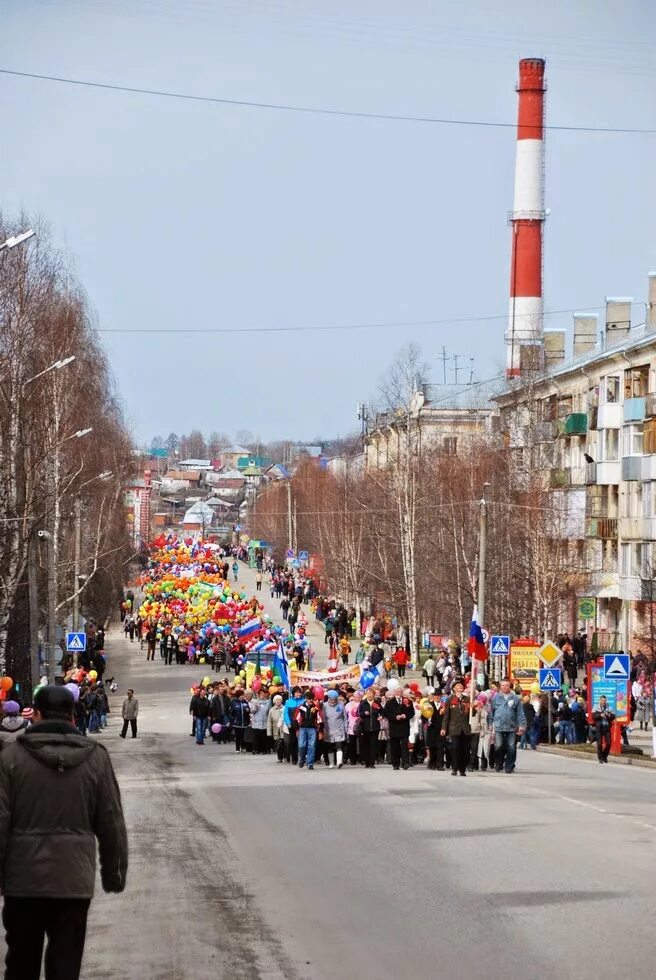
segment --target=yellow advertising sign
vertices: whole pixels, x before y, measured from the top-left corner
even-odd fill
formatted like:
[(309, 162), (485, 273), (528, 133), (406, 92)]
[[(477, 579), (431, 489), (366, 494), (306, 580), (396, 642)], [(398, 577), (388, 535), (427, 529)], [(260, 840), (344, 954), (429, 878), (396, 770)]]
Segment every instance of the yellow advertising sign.
[(513, 686), (518, 682), (524, 691), (530, 692), (531, 685), (538, 682), (540, 669), (542, 665), (539, 654), (540, 648), (539, 644), (527, 640), (511, 644), (508, 670), (508, 674)]

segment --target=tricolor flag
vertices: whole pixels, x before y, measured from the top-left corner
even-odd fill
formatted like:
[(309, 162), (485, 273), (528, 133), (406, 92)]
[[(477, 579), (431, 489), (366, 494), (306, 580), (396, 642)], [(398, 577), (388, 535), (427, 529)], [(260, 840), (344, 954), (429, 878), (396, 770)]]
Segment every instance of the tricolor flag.
[(488, 656), (483, 637), (482, 631), (478, 621), (478, 609), (474, 607), (467, 647), (467, 649), (473, 661), (486, 661)]
[(259, 618), (254, 618), (239, 628), (236, 635), (241, 638), (248, 636), (256, 632), (261, 628), (262, 624)]

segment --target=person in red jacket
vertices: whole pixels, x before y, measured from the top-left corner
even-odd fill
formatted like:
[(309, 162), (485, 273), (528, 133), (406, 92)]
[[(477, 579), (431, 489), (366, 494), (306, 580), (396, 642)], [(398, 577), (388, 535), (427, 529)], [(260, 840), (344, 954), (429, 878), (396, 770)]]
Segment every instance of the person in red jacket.
[(393, 657), (394, 663), (396, 664), (399, 678), (404, 678), (407, 664), (410, 662), (410, 657), (407, 651), (403, 647), (398, 647)]

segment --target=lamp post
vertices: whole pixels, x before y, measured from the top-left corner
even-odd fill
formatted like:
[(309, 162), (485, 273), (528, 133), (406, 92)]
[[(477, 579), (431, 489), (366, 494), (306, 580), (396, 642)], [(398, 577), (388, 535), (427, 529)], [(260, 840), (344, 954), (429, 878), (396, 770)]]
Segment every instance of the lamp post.
[[(46, 663), (46, 675), (49, 682), (54, 680), (56, 665), (54, 660), (56, 641), (56, 590), (55, 543), (52, 532), (46, 530), (38, 530), (38, 537), (46, 541), (48, 555), (47, 570), (47, 640)], [(51, 449), (55, 449), (72, 439), (84, 437), (93, 431), (92, 426), (76, 431), (59, 442)]]
[(112, 471), (105, 471), (81, 484), (76, 495), (74, 504), (75, 520), (74, 565), (74, 589), (72, 615), (72, 624), (74, 632), (79, 629), (80, 605), (81, 555), (81, 513), (82, 509), (81, 490), (91, 483), (97, 480), (108, 480), (112, 475)]
[(18, 235), (9, 237), (4, 243), (0, 244), (0, 253), (4, 252), (6, 253), (10, 250), (36, 236), (36, 232), (31, 229)]

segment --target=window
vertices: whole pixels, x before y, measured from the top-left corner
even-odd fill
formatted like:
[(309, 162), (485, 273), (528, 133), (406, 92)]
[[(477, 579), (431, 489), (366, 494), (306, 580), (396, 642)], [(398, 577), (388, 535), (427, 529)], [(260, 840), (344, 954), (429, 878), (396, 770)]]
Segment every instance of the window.
[(623, 427), (622, 434), (623, 441), (622, 450), (623, 456), (637, 455), (641, 455), (643, 451), (643, 433), (641, 425), (629, 425)]
[(631, 565), (631, 574), (635, 576), (641, 575), (643, 568), (642, 562), (643, 554), (643, 547), (641, 542), (637, 542), (632, 546), (631, 553), (632, 562)]
[(600, 457), (602, 461), (615, 461), (619, 458), (618, 454), (619, 446), (619, 434), (617, 429), (605, 429), (601, 431)]
[(456, 455), (457, 451), (457, 437), (444, 437), (443, 442), (443, 450), (445, 454), (450, 455)]
[(622, 543), (620, 553), (620, 573), (623, 577), (629, 574), (629, 543)]
[(642, 516), (647, 517), (652, 516), (653, 499), (652, 484), (649, 480), (642, 484)]
[(613, 375), (605, 378), (603, 382), (604, 386), (605, 402), (608, 403), (617, 403), (620, 399), (620, 380), (619, 375)]
[(649, 382), (649, 365), (629, 369), (624, 372), (624, 395), (625, 399), (645, 396), (648, 392)]

